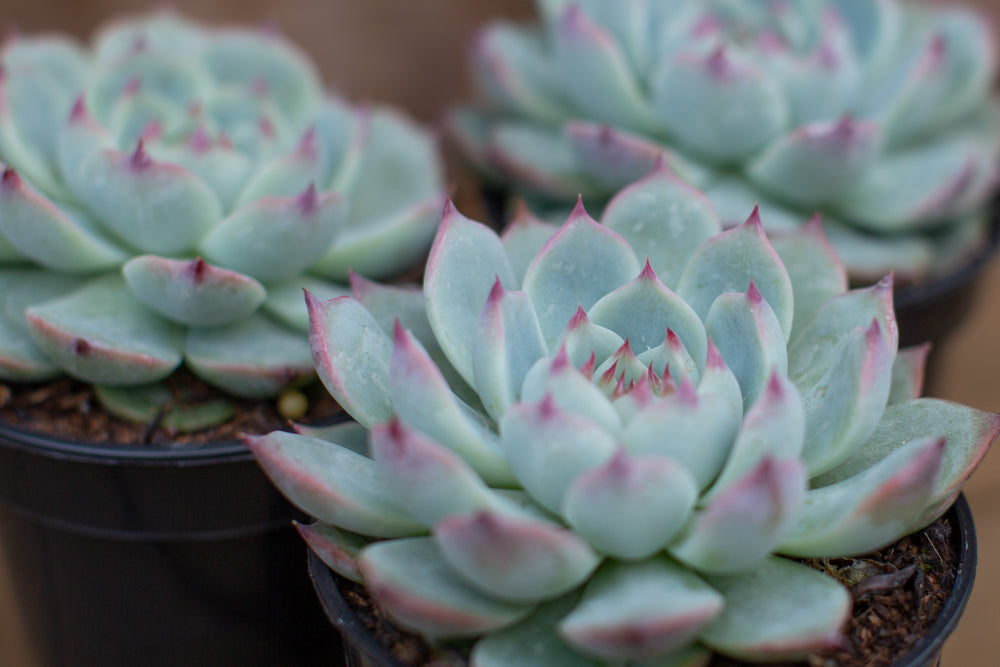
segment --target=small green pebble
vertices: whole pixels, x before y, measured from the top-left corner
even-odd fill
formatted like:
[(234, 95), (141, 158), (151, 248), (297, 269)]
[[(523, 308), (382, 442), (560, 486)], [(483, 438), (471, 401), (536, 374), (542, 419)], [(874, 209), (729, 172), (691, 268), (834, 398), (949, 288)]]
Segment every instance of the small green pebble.
[(282, 393), (278, 398), (276, 406), (279, 413), (282, 417), (291, 420), (299, 419), (304, 416), (308, 409), (308, 399), (302, 392), (294, 389), (289, 389)]

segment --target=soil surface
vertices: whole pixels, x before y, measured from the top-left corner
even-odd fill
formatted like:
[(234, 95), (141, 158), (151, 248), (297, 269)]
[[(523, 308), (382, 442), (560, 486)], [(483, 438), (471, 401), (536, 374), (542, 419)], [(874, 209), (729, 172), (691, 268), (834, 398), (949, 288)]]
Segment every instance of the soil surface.
[[(951, 592), (958, 568), (958, 550), (950, 519), (943, 517), (923, 531), (905, 538), (881, 551), (864, 557), (845, 559), (812, 559), (805, 562), (835, 577), (850, 588), (854, 601), (853, 615), (845, 628), (842, 647), (810, 656), (805, 662), (769, 664), (773, 667), (889, 667), (916, 643), (934, 622)], [(385, 618), (381, 609), (367, 594), (363, 587), (338, 577), (338, 582), (349, 604), (357, 610), (364, 625), (389, 646), (402, 664), (415, 667), (465, 667), (468, 663), (469, 645), (450, 648), (432, 648), (418, 636), (399, 630)], [(716, 655), (708, 667), (741, 667), (747, 664)]]
[[(127, 448), (135, 446), (194, 449), (209, 443), (237, 440), (241, 434), (259, 434), (289, 427), (289, 421), (279, 414), (275, 400), (247, 400), (233, 399), (199, 380), (185, 370), (179, 370), (165, 381), (177, 403), (189, 406), (220, 399), (232, 400), (236, 408), (234, 417), (225, 423), (191, 433), (177, 433), (165, 428), (157, 417), (145, 423), (132, 422), (106, 413), (90, 385), (64, 377), (51, 382), (34, 384), (0, 384), (0, 424), (37, 432), (75, 442), (90, 442)], [(332, 421), (344, 412), (328, 394), (320, 382), (316, 381), (301, 390), (308, 400), (308, 408), (304, 416), (296, 420), (305, 423)]]

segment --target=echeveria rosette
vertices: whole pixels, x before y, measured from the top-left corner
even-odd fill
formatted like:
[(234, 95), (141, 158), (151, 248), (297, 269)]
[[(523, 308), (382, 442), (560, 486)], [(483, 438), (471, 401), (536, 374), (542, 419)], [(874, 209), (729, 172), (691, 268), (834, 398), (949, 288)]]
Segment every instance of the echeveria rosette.
[(835, 643), (850, 610), (850, 596), (838, 582), (785, 556), (851, 556), (877, 549), (931, 522), (947, 508), (1000, 429), (1000, 416), (919, 396), (925, 347), (898, 352), (891, 279), (848, 292), (845, 272), (816, 223), (770, 242), (755, 211), (745, 224), (725, 232), (705, 197), (661, 168), (613, 198), (598, 225), (580, 205), (558, 229), (523, 214), (501, 235), (447, 207), (428, 261), (423, 288), (387, 287), (357, 278), (353, 295), (325, 300), (308, 294), (314, 362), (326, 386), (357, 423), (245, 438), (267, 473), (290, 499), (319, 521), (300, 531), (331, 568), (365, 585), (398, 623), (434, 639), (479, 637), (472, 660), (477, 665), (701, 664), (710, 651), (757, 660), (791, 659)]
[(459, 146), (487, 173), (538, 201), (573, 201), (579, 192), (596, 205), (646, 172), (662, 154), (679, 174), (710, 196), (727, 227), (740, 223), (756, 201), (768, 230), (788, 231), (822, 211), (826, 231), (855, 282), (867, 284), (892, 271), (899, 285), (946, 271), (983, 245), (986, 234), (986, 205), (995, 187), (1000, 139), (996, 104), (990, 93), (996, 67), (996, 47), (986, 19), (957, 6), (937, 7), (901, 1), (810, 0), (799, 2), (736, 2), (729, 0), (538, 0), (539, 24), (524, 26), (501, 21), (482, 30), (470, 58), (484, 108), (456, 111), (450, 126)]
[(442, 171), (432, 136), (393, 110), (369, 106), (355, 108), (326, 92), (311, 61), (272, 30), (201, 26), (167, 11), (109, 24), (97, 33), (89, 49), (63, 36), (13, 36), (0, 51), (0, 275), (0, 378), (35, 382), (64, 372), (98, 385), (130, 386), (158, 382), (182, 365), (227, 392), (246, 397), (267, 397), (314, 372), (308, 342), (308, 317), (301, 295), (303, 286), (326, 296), (347, 293), (350, 271), (385, 280), (414, 267), (431, 245), (444, 200)]

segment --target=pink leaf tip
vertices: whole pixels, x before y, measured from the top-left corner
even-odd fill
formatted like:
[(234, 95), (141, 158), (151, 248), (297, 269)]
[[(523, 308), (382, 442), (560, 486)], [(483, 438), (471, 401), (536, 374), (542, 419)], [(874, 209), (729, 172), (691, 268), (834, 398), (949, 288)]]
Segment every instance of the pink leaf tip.
[(149, 166), (153, 162), (144, 147), (144, 142), (141, 138), (138, 142), (135, 150), (129, 159), (129, 166), (134, 170), (140, 170)]
[(314, 214), (318, 209), (318, 197), (314, 182), (310, 183), (300, 195), (296, 199), (296, 208), (302, 215), (306, 216)]
[(0, 177), (0, 184), (4, 190), (16, 190), (21, 188), (23, 184), (20, 176), (14, 168), (7, 166)]

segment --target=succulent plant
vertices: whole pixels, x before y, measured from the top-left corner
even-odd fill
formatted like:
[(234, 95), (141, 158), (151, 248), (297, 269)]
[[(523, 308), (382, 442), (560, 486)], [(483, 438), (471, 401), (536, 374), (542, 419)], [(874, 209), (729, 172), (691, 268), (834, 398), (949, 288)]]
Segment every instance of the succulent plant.
[(450, 126), (460, 148), (491, 177), (541, 201), (573, 201), (579, 192), (596, 204), (645, 173), (659, 156), (665, 156), (676, 172), (710, 196), (727, 227), (738, 224), (758, 201), (768, 230), (789, 231), (822, 211), (825, 230), (857, 284), (872, 282), (893, 270), (898, 283), (922, 280), (949, 270), (980, 248), (986, 239), (986, 203), (994, 189), (1000, 136), (995, 100), (989, 95), (996, 68), (996, 49), (986, 21), (966, 9), (887, 1), (822, 0), (741, 2), (734, 0), (628, 0), (538, 0), (539, 23), (529, 27), (501, 21), (482, 30), (471, 58), (484, 108), (456, 110)]
[[(326, 295), (347, 293), (348, 271), (385, 279), (418, 265), (432, 241), (444, 201), (442, 172), (431, 136), (397, 113), (381, 107), (356, 108), (326, 92), (311, 61), (272, 30), (201, 26), (167, 11), (109, 23), (96, 34), (91, 49), (60, 35), (12, 36), (0, 52), (0, 274), (0, 378), (33, 382), (64, 373), (107, 388), (157, 383), (183, 364), (212, 385), (242, 397), (265, 397), (314, 372), (308, 345), (308, 316), (300, 294), (304, 285)], [(139, 396), (129, 388), (120, 397)]]
[(289, 499), (318, 520), (300, 530), (315, 551), (337, 572), (363, 583), (399, 624), (433, 639), (478, 638), (472, 656), (475, 665), (699, 664), (710, 651), (762, 661), (794, 657), (835, 642), (851, 605), (843, 585), (787, 556), (843, 556), (873, 551), (931, 522), (949, 506), (1000, 430), (1000, 416), (919, 395), (926, 346), (898, 352), (891, 279), (848, 292), (845, 271), (816, 224), (769, 242), (756, 212), (742, 225), (725, 232), (707, 199), (661, 167), (612, 199), (599, 225), (579, 206), (558, 229), (523, 213), (501, 236), (447, 206), (426, 267), (424, 287), (385, 286), (355, 277), (352, 295), (325, 300), (308, 294), (313, 358), (325, 386), (357, 422), (245, 437), (267, 474)]

